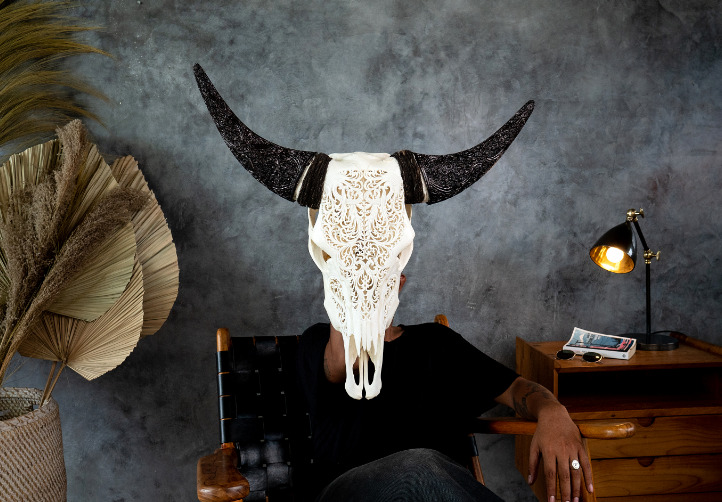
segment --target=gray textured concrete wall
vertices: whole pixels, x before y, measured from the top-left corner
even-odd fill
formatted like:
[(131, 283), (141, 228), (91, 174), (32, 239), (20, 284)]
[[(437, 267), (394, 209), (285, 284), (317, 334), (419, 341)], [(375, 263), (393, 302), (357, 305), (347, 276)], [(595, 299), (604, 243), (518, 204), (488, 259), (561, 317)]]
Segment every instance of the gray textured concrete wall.
[[(509, 151), (481, 181), (449, 202), (415, 208), (416, 249), (406, 270), (409, 280), (396, 321), (408, 323), (428, 321), (438, 312), (446, 313), (457, 330), (498, 359), (513, 367), (514, 339), (563, 340), (575, 326), (612, 334), (644, 329), (643, 268), (623, 277), (606, 273), (592, 264), (587, 251), (601, 232), (623, 221), (626, 209), (643, 207), (648, 217), (640, 223), (651, 246), (662, 251), (662, 261), (652, 264), (653, 329), (678, 329), (705, 340), (722, 344), (722, 296), (720, 199), (722, 154), (722, 21), (719, 1), (475, 1), (259, 1), (126, 0), (83, 3), (82, 16), (107, 28), (90, 39), (116, 58), (89, 57), (78, 62), (78, 70), (113, 99), (111, 105), (94, 104), (108, 127), (91, 126), (95, 139), (108, 156), (134, 154), (166, 213), (177, 244), (181, 269), (181, 289), (172, 316), (159, 333), (142, 341), (121, 367), (90, 383), (67, 370), (53, 393), (61, 405), (70, 501), (195, 500), (195, 460), (215, 447), (217, 440), (213, 337), (217, 326), (230, 326), (236, 334), (295, 333), (324, 317), (321, 278), (306, 252), (306, 212), (261, 187), (234, 161), (214, 127), (193, 81), (191, 66), (199, 61), (239, 116), (258, 133), (285, 146), (324, 152), (412, 150), (425, 153), (451, 153), (478, 143), (502, 124), (528, 99), (536, 99), (536, 112)], [(514, 465), (512, 439), (483, 439), (483, 461), (491, 488), (510, 501), (533, 499)], [(19, 386), (43, 386), (48, 364), (29, 360), (7, 383)]]

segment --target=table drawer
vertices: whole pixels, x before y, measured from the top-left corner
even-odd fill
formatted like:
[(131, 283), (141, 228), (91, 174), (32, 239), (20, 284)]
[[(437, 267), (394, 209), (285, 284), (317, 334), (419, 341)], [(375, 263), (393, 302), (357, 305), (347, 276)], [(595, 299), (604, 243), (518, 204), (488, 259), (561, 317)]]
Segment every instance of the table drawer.
[(722, 454), (716, 455), (694, 455), (592, 460), (595, 491), (598, 497), (620, 497), (632, 495), (642, 495), (722, 491)]
[(661, 417), (646, 419), (630, 419), (635, 425), (636, 431), (634, 436), (630, 438), (617, 440), (588, 440), (591, 456), (600, 459), (609, 458), (697, 454), (714, 453), (722, 453), (722, 415), (700, 415), (695, 416)]
[(693, 495), (689, 494), (680, 494), (650, 495), (615, 497), (599, 497), (597, 502), (690, 502), (690, 498), (695, 502), (720, 502), (722, 499), (722, 492), (704, 492), (706, 493), (695, 492)]

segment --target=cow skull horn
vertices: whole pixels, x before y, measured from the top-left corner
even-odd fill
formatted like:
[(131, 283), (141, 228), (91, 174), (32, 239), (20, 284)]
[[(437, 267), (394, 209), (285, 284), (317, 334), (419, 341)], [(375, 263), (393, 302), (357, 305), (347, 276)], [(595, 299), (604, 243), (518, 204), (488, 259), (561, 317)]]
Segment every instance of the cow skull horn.
[[(438, 155), (426, 155), (403, 150), (393, 154), (400, 166), (405, 185), (407, 203), (427, 202), (431, 204), (445, 200), (458, 194), (476, 182), (496, 163), (513, 141), (521, 130), (534, 109), (534, 101), (530, 100), (505, 124), (485, 141), (469, 149), (452, 154)], [(423, 177), (423, 186), (420, 179), (411, 180), (414, 173), (420, 173)], [(422, 189), (424, 185), (426, 189), (426, 195)]]
[[(277, 145), (256, 134), (240, 121), (220, 95), (201, 66), (197, 63), (194, 67), (194, 72), (199, 89), (215, 124), (228, 147), (237, 159), (251, 175), (272, 191), (285, 199), (292, 201), (296, 200), (303, 205), (317, 208), (320, 201), (321, 189), (326, 168), (330, 159), (326, 154), (292, 149)], [(314, 179), (313, 183), (304, 183), (304, 187), (297, 193), (297, 187), (304, 178)]]
[[(323, 184), (330, 157), (323, 153), (290, 149), (271, 142), (251, 131), (233, 112), (218, 92), (200, 65), (196, 63), (194, 71), (198, 86), (214, 122), (227, 145), (239, 162), (260, 182), (275, 193), (286, 199), (315, 209), (319, 207)], [(402, 150), (391, 155), (399, 162), (404, 185), (406, 203), (411, 204), (423, 202), (433, 204), (455, 196), (479, 180), (500, 158), (522, 129), (534, 108), (534, 101), (530, 100), (505, 124), (485, 141), (471, 148), (457, 153), (440, 155), (428, 155)]]

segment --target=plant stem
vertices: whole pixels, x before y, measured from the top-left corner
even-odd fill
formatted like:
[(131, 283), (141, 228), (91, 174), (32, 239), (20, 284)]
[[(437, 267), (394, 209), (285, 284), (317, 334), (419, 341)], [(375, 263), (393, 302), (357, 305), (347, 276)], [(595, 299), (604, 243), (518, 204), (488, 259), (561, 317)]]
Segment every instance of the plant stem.
[(66, 366), (66, 362), (63, 362), (56, 374), (49, 388), (48, 389), (48, 385), (53, 374), (53, 370), (55, 369), (57, 362), (54, 362), (47, 382), (45, 387), (41, 401), (40, 406), (43, 406), (46, 402), (50, 398), (52, 393), (61, 373)]

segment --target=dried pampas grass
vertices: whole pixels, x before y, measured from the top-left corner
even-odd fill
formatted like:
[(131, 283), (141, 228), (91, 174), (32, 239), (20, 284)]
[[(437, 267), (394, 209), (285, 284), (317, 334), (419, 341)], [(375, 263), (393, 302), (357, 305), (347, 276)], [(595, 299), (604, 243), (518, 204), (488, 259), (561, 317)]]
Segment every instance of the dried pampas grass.
[(76, 97), (80, 93), (107, 100), (103, 94), (83, 82), (63, 67), (65, 59), (76, 55), (92, 53), (107, 55), (107, 53), (76, 40), (78, 34), (96, 28), (80, 25), (80, 19), (72, 17), (69, 13), (74, 4), (68, 1), (0, 0), (0, 147), (12, 143), (17, 151), (48, 137), (58, 126), (75, 117), (86, 117), (98, 120), (97, 116), (83, 108)]

